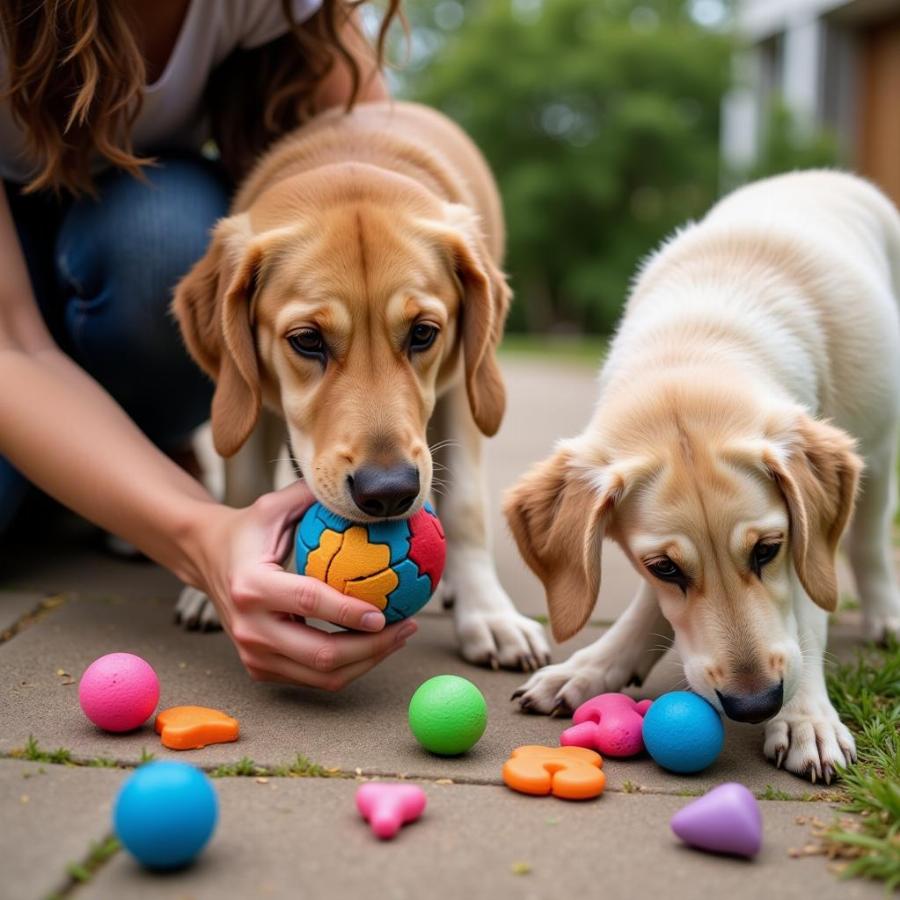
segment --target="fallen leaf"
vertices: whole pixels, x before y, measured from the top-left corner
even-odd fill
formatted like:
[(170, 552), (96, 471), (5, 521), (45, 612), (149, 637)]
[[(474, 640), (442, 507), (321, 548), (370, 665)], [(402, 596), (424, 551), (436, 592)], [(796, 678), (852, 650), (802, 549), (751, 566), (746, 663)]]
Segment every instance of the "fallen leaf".
[(512, 874), (520, 876), (530, 874), (532, 871), (532, 867), (528, 862), (520, 861), (512, 864), (511, 868)]

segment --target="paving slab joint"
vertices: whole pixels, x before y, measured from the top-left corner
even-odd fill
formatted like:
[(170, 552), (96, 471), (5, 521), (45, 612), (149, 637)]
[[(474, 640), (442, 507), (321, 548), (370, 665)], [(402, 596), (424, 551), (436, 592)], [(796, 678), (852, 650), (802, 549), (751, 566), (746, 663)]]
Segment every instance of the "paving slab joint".
[(69, 598), (64, 594), (54, 594), (44, 598), (37, 603), (34, 608), (24, 614), (9, 627), (0, 633), (0, 646), (10, 641), (17, 635), (32, 625), (38, 622), (66, 603)]
[(79, 888), (88, 883), (100, 869), (108, 863), (119, 851), (121, 846), (117, 838), (111, 833), (107, 833), (102, 839), (91, 843), (87, 852), (81, 860), (68, 863), (65, 879), (59, 889), (47, 896), (44, 900), (66, 900), (76, 894)]

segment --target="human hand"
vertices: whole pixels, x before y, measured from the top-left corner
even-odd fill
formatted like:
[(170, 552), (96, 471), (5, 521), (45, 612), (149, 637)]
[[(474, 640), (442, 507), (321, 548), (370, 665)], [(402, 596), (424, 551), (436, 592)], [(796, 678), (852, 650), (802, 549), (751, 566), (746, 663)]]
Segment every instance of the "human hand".
[[(369, 603), (344, 595), (316, 579), (286, 572), (280, 563), (289, 555), (295, 524), (316, 498), (301, 480), (284, 489), (264, 496), (245, 509), (234, 509), (218, 504), (205, 504), (196, 530), (194, 555), (199, 573), (197, 588), (204, 590), (216, 606), (222, 624), (236, 646), (241, 661), (254, 680), (308, 685), (331, 691), (339, 690), (402, 647), (418, 628), (411, 619), (385, 627), (384, 615)], [(355, 631), (330, 633), (305, 623), (307, 617), (326, 621)]]

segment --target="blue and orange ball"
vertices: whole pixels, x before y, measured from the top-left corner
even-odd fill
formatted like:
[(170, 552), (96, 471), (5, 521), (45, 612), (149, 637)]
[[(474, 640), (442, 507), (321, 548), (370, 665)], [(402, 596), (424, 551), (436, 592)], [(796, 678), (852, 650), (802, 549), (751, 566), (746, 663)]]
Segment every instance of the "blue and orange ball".
[(316, 502), (308, 509), (299, 522), (296, 533), (296, 567), (298, 573), (317, 578), (343, 593), (371, 603), (383, 612), (388, 624), (412, 616), (426, 604), (436, 589), (443, 572), (446, 555), (446, 543), (442, 525), (429, 503), (408, 519), (363, 523), (353, 522), (337, 515)]

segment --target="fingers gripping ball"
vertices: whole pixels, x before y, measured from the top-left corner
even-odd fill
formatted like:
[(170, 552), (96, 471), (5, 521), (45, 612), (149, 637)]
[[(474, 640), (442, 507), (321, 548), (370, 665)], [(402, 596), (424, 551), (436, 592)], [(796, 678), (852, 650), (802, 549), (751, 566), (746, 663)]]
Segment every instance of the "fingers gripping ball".
[(366, 523), (356, 523), (338, 516), (316, 502), (306, 512), (298, 525), (296, 535), (296, 564), (298, 573), (314, 577), (348, 595), (367, 601), (383, 611), (388, 624), (413, 615), (428, 602), (442, 576), (446, 554), (446, 542), (441, 524), (429, 503), (408, 519)]
[(505, 784), (514, 790), (524, 793), (536, 795), (552, 794), (563, 799), (589, 799), (600, 795), (604, 790), (606, 778), (601, 770), (602, 760), (600, 755), (588, 749), (574, 746), (550, 747), (535, 745), (527, 745), (515, 749), (503, 767), (502, 776)]
[(79, 684), (79, 701), (86, 716), (99, 727), (109, 732), (126, 732), (138, 728), (152, 715), (158, 703), (160, 691), (159, 680), (153, 668), (141, 657), (128, 653), (111, 653), (97, 659), (84, 671)]
[(125, 782), (115, 802), (113, 817), (115, 833), (128, 851), (143, 865), (152, 869), (174, 869), (188, 864), (199, 854), (213, 833), (218, 818), (218, 800), (212, 782), (202, 771), (192, 766), (176, 762), (159, 761), (143, 765)]
[(409, 704), (408, 719), (412, 733), (425, 749), (436, 754), (448, 756), (461, 754), (472, 748), (482, 736), (487, 724), (487, 705), (479, 689), (467, 679), (453, 675), (440, 675), (427, 680), (416, 690)]
[(720, 754), (724, 741), (724, 729), (717, 711), (702, 697), (686, 691), (675, 691), (663, 695), (653, 702), (644, 717), (643, 738), (647, 751), (660, 766), (673, 772), (685, 774), (698, 772), (710, 766)]

